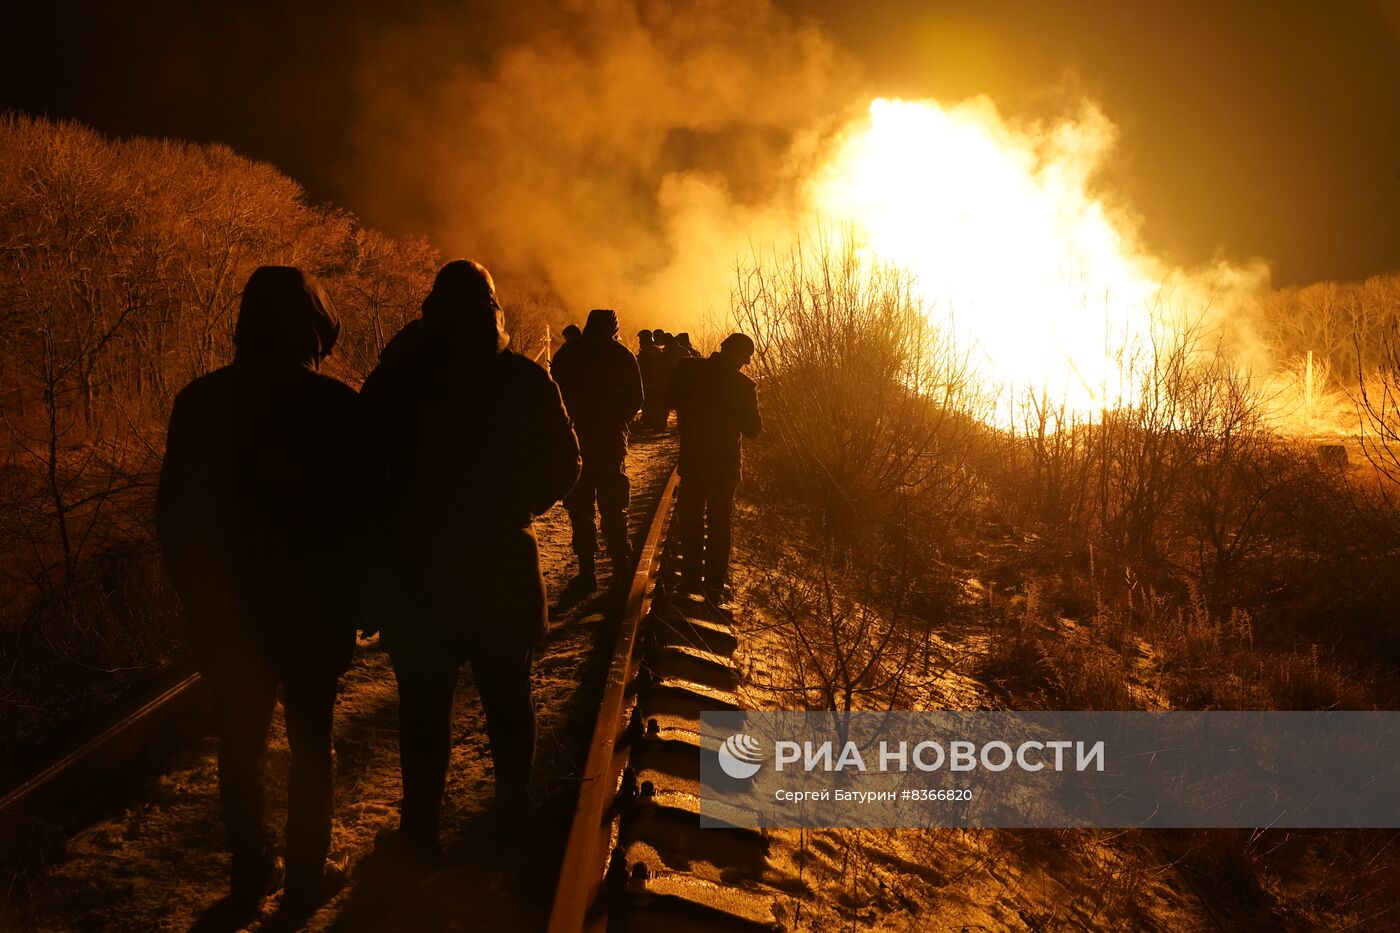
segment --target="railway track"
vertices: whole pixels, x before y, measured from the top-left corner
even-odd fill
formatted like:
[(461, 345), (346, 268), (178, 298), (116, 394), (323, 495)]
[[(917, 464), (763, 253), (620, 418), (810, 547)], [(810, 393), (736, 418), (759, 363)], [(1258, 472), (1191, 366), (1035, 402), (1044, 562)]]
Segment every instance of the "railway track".
[(737, 644), (730, 616), (710, 603), (678, 593), (668, 531), (677, 479), (673, 472), (662, 493), (641, 550), (606, 681), (549, 920), (549, 933), (662, 930), (671, 933), (692, 930), (779, 930), (767, 899), (732, 881), (761, 875), (768, 843), (760, 831), (699, 828), (701, 711), (739, 708), (739, 674), (730, 660)]
[[(642, 495), (655, 502), (636, 533), (638, 563), (626, 594), (602, 690), (548, 924), (549, 931), (647, 930), (773, 929), (768, 902), (716, 876), (739, 877), (760, 872), (767, 843), (758, 832), (698, 828), (700, 710), (736, 708), (739, 679), (729, 659), (737, 643), (727, 616), (709, 604), (673, 592), (674, 566), (668, 534), (678, 480), (674, 472)], [(155, 751), (197, 731), (202, 716), (198, 675), (176, 674), (111, 724), (0, 796), (0, 850), (9, 852), (63, 835), (106, 800), (125, 772), (154, 770)]]
[(107, 800), (125, 775), (149, 765), (171, 746), (189, 737), (201, 727), (203, 708), (199, 675), (184, 667), (158, 682), (153, 689), (123, 706), (112, 719), (0, 795), (0, 852), (4, 862), (16, 861), (57, 838)]

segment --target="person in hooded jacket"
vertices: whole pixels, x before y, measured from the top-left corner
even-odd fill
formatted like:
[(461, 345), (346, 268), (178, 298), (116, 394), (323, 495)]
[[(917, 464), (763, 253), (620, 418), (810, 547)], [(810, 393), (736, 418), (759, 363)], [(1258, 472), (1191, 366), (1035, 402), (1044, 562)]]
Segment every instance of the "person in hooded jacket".
[(541, 366), (510, 350), (491, 275), (477, 263), (457, 259), (440, 269), (419, 317), (391, 340), (360, 392), (365, 446), (370, 475), (370, 521), (376, 543), (370, 565), (379, 592), (372, 605), (398, 681), (403, 795), (399, 828), (381, 838), (381, 845), (424, 865), (437, 861), (440, 814), (451, 747), (451, 704), (461, 665), (469, 663), (486, 717), (499, 810), (516, 817), (526, 808), (535, 746), (535, 722), (530, 679), (532, 649), (547, 628), (547, 603), (532, 520), (567, 494), (579, 472), (579, 450), (556, 386)]
[(670, 378), (667, 405), (677, 411), (680, 439), (678, 470), (680, 477), (676, 510), (681, 557), (683, 590), (701, 590), (716, 603), (725, 602), (731, 547), (731, 522), (734, 496), (741, 476), (741, 437), (756, 438), (762, 430), (755, 383), (740, 371), (750, 360), (756, 347), (750, 337), (738, 332), (725, 338), (719, 351), (706, 358), (690, 357), (681, 360)]
[(346, 466), (356, 404), (354, 390), (316, 370), (335, 345), (339, 326), (332, 304), (315, 278), (292, 267), (264, 266), (252, 273), (242, 294), (234, 336), (234, 362), (191, 382), (175, 398), (158, 488), (157, 528), (168, 574), (182, 603), (195, 659), (213, 700), (223, 821), (232, 862), (230, 903), (250, 912), (276, 885), (279, 868), (264, 821), (263, 764), (269, 729), (280, 685), (291, 757), (287, 815), (284, 908), (296, 909), (316, 904), (343, 879), (343, 864), (327, 864), (332, 812), (332, 720), (338, 677), (348, 666), (354, 645), (355, 616), (347, 540), (351, 477)]
[(582, 470), (577, 483), (563, 500), (572, 524), (572, 543), (580, 571), (571, 583), (574, 590), (592, 590), (596, 585), (597, 527), (595, 523), (595, 499), (598, 521), (612, 562), (615, 587), (624, 580), (631, 559), (626, 515), (631, 489), (624, 469), (628, 424), (642, 407), (644, 396), (637, 359), (617, 338), (619, 328), (615, 310), (595, 309), (590, 312), (580, 339), (557, 350), (550, 366), (577, 434), (582, 456)]

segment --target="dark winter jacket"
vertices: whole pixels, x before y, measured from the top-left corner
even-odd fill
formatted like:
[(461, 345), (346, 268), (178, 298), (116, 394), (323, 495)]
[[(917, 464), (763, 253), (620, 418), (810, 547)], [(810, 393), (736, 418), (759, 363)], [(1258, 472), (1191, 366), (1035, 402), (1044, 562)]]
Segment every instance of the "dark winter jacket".
[(558, 349), (552, 361), (551, 369), (580, 440), (587, 447), (597, 439), (623, 439), (628, 424), (641, 408), (643, 400), (642, 383), (637, 361), (629, 349), (616, 339), (618, 327), (615, 312), (605, 309), (591, 310), (581, 338)]
[(313, 668), (344, 670), (353, 649), (355, 623), (346, 527), (350, 497), (349, 449), (355, 408), (355, 392), (341, 382), (317, 373), (313, 368), (333, 347), (339, 329), (333, 309), (315, 278), (289, 267), (262, 267), (251, 276), (242, 296), (233, 363), (193, 381), (177, 395), (171, 415), (157, 501), (158, 533), (170, 579), (183, 604), (198, 665), (206, 671), (267, 663), (283, 673)]
[(680, 431), (679, 473), (683, 476), (692, 475), (736, 481), (740, 478), (740, 436), (754, 438), (762, 431), (762, 421), (758, 410), (755, 383), (717, 352), (706, 358), (681, 359), (669, 379), (667, 405), (677, 411)]
[[(375, 579), (377, 620), (390, 651), (446, 652), (461, 659), (472, 641), (486, 637), (526, 645), (542, 635), (546, 620), (545, 596), (532, 520), (568, 493), (579, 472), (578, 447), (555, 385), (541, 366), (504, 348), (507, 340), (493, 293), (488, 301), (462, 293), (444, 300), (451, 263), (440, 274), (420, 320), (409, 324), (389, 343), (361, 391), (364, 455), (370, 470), (367, 511), (375, 539), (368, 573)], [(479, 266), (456, 269), (468, 278)]]
[(648, 404), (649, 406), (654, 395), (664, 393), (666, 363), (663, 350), (648, 339), (640, 342), (636, 359)]

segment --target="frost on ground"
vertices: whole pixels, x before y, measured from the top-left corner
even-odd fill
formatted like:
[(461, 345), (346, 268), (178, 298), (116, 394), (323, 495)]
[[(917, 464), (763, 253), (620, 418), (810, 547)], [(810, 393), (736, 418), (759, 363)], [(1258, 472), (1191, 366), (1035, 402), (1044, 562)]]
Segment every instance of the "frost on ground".
[[(1149, 834), (1109, 831), (958, 829), (778, 829), (765, 831), (769, 850), (759, 872), (746, 878), (696, 856), (688, 870), (712, 881), (737, 883), (771, 900), (774, 917), (783, 929), (797, 931), (1121, 930), (1197, 930), (1217, 926), (1186, 878), (1158, 850)], [(733, 659), (744, 680), (739, 693), (745, 709), (821, 709), (822, 687), (864, 662), (848, 628), (858, 623), (853, 610), (845, 620), (819, 618), (832, 604), (806, 608), (808, 628), (799, 636), (787, 607), (763, 596), (815, 572), (806, 564), (811, 551), (773, 531), (777, 519), (742, 500), (737, 508), (735, 579), (742, 605), (734, 618), (739, 644)], [(904, 663), (898, 693), (856, 691), (849, 709), (1004, 709), (999, 692), (981, 676), (979, 663), (995, 633), (972, 612), (928, 619), (917, 645), (888, 644), (885, 655)], [(809, 654), (824, 633), (842, 650), (816, 663)], [(835, 602), (855, 594), (838, 593)]]
[[(314, 917), (308, 929), (419, 931), (536, 928), (544, 924), (611, 647), (614, 622), (601, 598), (562, 608), (558, 597), (574, 571), (568, 517), (558, 505), (536, 522), (544, 573), (551, 597), (551, 629), (536, 651), (533, 682), (540, 728), (535, 783), (536, 820), (528, 827), (495, 825), (490, 809), (492, 774), (484, 720), (468, 668), (459, 681), (443, 833), (448, 869), (388, 902), (357, 896), (353, 865), (371, 850), (376, 832), (395, 825), (400, 788), (397, 752), (397, 696), (389, 660), (376, 641), (362, 646), (344, 679), (336, 711), (336, 800), (333, 848), (351, 856), (352, 884)], [(121, 808), (69, 838), (62, 856), (36, 881), (21, 915), (0, 915), (0, 927), (42, 930), (187, 930), (226, 890), (227, 857), (223, 851), (212, 738), (180, 753), (167, 770)], [(635, 438), (627, 463), (633, 490), (633, 530), (642, 526), (675, 457), (673, 436)], [(289, 754), (279, 718), (275, 724), (267, 760), (269, 825), (280, 829), (285, 813), (285, 778)], [(505, 854), (523, 833), (533, 836), (507, 872)]]

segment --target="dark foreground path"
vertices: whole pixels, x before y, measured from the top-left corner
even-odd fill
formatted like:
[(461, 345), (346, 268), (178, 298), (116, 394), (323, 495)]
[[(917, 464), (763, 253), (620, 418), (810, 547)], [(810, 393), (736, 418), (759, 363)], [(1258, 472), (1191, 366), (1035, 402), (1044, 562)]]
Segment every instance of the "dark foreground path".
[[(311, 930), (463, 930), (540, 928), (546, 918), (612, 641), (614, 621), (603, 598), (563, 607), (558, 598), (573, 571), (567, 515), (557, 506), (537, 522), (544, 570), (551, 597), (551, 629), (535, 653), (534, 682), (539, 724), (538, 760), (532, 795), (537, 811), (530, 826), (500, 826), (488, 808), (493, 783), (484, 720), (468, 669), (459, 684), (443, 833), (448, 868), (412, 889), (367, 897), (368, 886), (353, 881), (354, 865), (371, 850), (376, 832), (395, 823), (399, 789), (396, 691), (387, 655), (374, 643), (363, 645), (344, 679), (336, 716), (336, 814), (333, 847), (351, 856), (352, 884), (312, 919)], [(70, 838), (61, 857), (29, 882), (31, 891), (9, 891), (10, 912), (0, 914), (0, 929), (56, 931), (113, 930), (189, 930), (226, 890), (226, 856), (223, 852), (212, 739), (206, 739), (176, 757), (169, 768), (121, 807)], [(674, 436), (635, 438), (627, 463), (634, 489), (631, 516), (634, 533), (643, 526), (675, 458)], [(287, 747), (278, 719), (269, 751), (269, 823), (280, 828), (284, 815)], [(525, 833), (524, 857), (508, 860), (503, 855)]]

